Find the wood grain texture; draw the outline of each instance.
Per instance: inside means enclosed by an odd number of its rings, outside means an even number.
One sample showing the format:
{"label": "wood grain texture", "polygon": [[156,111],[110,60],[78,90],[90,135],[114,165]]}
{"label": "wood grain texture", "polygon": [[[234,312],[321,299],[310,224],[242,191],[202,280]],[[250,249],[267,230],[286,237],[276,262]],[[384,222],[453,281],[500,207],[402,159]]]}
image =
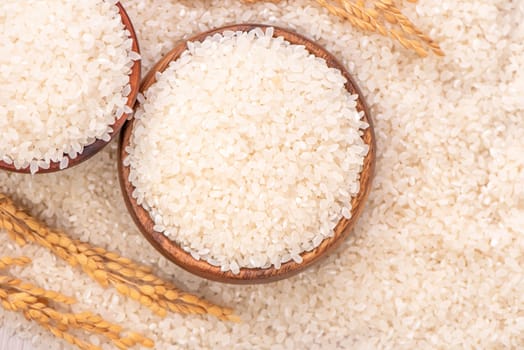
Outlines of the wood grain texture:
{"label": "wood grain texture", "polygon": [[[84,148],[83,152],[74,159],[66,156],[69,160],[67,169],[79,164],[87,160],[103,149],[110,141],[107,142],[99,139]],[[134,62],[130,76],[130,81],[131,91],[127,100],[126,105],[132,108],[135,104],[140,85],[141,73],[141,60],[139,60]],[[130,33],[133,43],[132,50],[140,54],[139,44],[133,25],[124,8],[120,3],[117,3],[122,20],[125,27]],[[116,135],[118,135],[129,115],[124,113],[112,126],[113,131],[110,135],[112,140]],[[14,165],[6,163],[0,160],[0,169],[21,173],[30,173],[30,168],[28,167],[20,169],[16,169]],[[49,169],[39,169],[38,174],[48,173],[60,171],[59,162],[51,162]]]}
{"label": "wood grain texture", "polygon": [[[216,281],[239,284],[261,283],[275,281],[292,276],[318,262],[339,246],[350,233],[362,211],[369,193],[374,172],[376,147],[372,121],[368,108],[356,83],[340,62],[331,54],[317,44],[298,34],[282,28],[274,27],[274,37],[282,36],[288,41],[294,44],[304,45],[312,54],[324,58],[329,66],[340,70],[347,79],[346,89],[352,94],[358,94],[357,109],[364,112],[364,120],[371,126],[364,132],[363,139],[369,147],[369,153],[365,158],[360,180],[360,191],[357,196],[352,199],[352,215],[349,220],[343,219],[336,225],[334,237],[325,239],[315,250],[301,254],[303,262],[299,264],[293,261],[283,264],[280,269],[241,268],[240,273],[235,275],[231,272],[222,272],[219,267],[213,266],[202,260],[196,260],[176,243],[172,241],[162,234],[153,230],[154,223],[147,211],[136,202],[132,195],[134,188],[129,179],[130,168],[123,165],[123,160],[126,155],[125,149],[129,144],[133,128],[134,121],[128,121],[124,127],[121,137],[118,162],[120,183],[126,204],[131,215],[143,234],[152,245],[167,258],[188,271],[202,277]],[[181,42],[158,62],[147,75],[143,81],[140,91],[146,91],[155,81],[155,73],[164,71],[172,60],[176,60],[187,48],[187,41],[202,41],[205,37],[228,30],[247,31],[259,27],[264,29],[269,26],[253,24],[246,24],[223,27],[199,34],[185,41]]]}
{"label": "wood grain texture", "polygon": [[0,328],[0,350],[31,350],[35,349],[30,340],[31,339],[22,339],[12,335],[12,334],[16,332],[12,330],[5,327]]}

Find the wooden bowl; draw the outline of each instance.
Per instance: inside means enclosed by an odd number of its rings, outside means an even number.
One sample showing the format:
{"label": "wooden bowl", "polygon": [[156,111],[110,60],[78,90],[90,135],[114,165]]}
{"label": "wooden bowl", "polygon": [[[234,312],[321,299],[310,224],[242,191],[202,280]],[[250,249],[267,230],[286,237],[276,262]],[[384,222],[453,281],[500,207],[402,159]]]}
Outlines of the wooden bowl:
{"label": "wooden bowl", "polygon": [[[256,268],[241,268],[239,274],[234,274],[230,271],[222,272],[219,267],[213,266],[203,260],[196,260],[176,243],[162,234],[153,230],[154,223],[149,214],[142,206],[138,205],[132,195],[134,187],[129,180],[130,169],[122,163],[128,153],[124,150],[129,144],[133,129],[134,121],[128,121],[124,127],[121,137],[118,157],[119,175],[120,182],[127,207],[135,222],[149,242],[168,259],[190,272],[205,278],[221,282],[240,284],[260,283],[274,281],[292,276],[321,260],[341,244],[351,231],[362,211],[371,186],[374,169],[376,147],[371,117],[361,92],[350,75],[339,61],[332,55],[317,44],[300,35],[285,29],[274,27],[274,37],[282,36],[286,40],[294,44],[304,45],[311,53],[326,60],[328,66],[339,69],[347,79],[346,89],[352,94],[358,94],[357,109],[365,113],[364,120],[371,126],[364,131],[363,139],[370,149],[368,154],[365,158],[360,180],[360,191],[357,196],[352,199],[352,217],[348,220],[343,218],[336,227],[334,237],[325,239],[316,249],[302,254],[303,262],[299,264],[293,261],[282,264],[280,270],[272,267],[266,269]],[[141,91],[145,91],[156,81],[155,73],[164,71],[170,62],[177,59],[187,48],[187,41],[201,41],[208,36],[228,30],[239,31],[249,31],[258,27],[265,29],[267,25],[245,24],[243,25],[234,25],[220,28],[196,35],[186,41],[181,42],[155,65],[142,82]]]}
{"label": "wooden bowl", "polygon": [[[103,149],[116,135],[118,135],[122,127],[129,116],[129,114],[124,113],[120,118],[115,121],[112,125],[113,132],[110,134],[111,138],[109,141],[97,140],[93,143],[84,147],[83,152],[73,159],[66,155],[65,156],[70,159],[66,168],[70,168],[87,160]],[[132,108],[135,104],[137,95],[139,90],[141,74],[141,60],[137,60],[132,67],[130,78],[131,91],[128,97],[126,105]],[[132,50],[140,54],[140,51],[138,41],[134,28],[125,10],[120,2],[116,4],[119,10],[125,28],[129,31],[133,42],[132,46]],[[30,167],[18,169],[12,164],[6,163],[0,160],[0,169],[21,173],[30,173]],[[60,162],[51,162],[49,169],[39,169],[37,173],[38,174],[55,172],[66,169],[60,169]]]}

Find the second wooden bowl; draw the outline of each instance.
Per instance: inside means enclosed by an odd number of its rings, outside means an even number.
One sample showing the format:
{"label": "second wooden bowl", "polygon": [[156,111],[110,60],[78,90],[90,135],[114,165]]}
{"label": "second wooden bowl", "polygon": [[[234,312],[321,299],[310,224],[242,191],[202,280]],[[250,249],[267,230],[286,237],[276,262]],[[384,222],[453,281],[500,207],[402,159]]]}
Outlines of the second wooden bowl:
{"label": "second wooden bowl", "polygon": [[[290,43],[305,46],[309,52],[326,60],[328,66],[340,70],[347,80],[346,89],[350,94],[358,94],[357,109],[364,112],[364,121],[371,125],[364,132],[363,139],[370,149],[364,160],[364,164],[360,179],[360,192],[352,200],[351,219],[341,219],[336,227],[334,236],[326,239],[314,250],[302,254],[303,262],[299,264],[293,261],[282,264],[280,270],[272,267],[266,269],[254,268],[241,268],[239,274],[221,271],[219,267],[215,267],[203,260],[196,260],[176,243],[160,233],[153,230],[154,223],[149,214],[142,206],[138,205],[132,195],[134,188],[129,179],[130,170],[128,166],[124,166],[123,161],[127,155],[126,148],[129,144],[133,130],[134,121],[128,121],[124,126],[120,141],[118,165],[120,182],[127,207],[135,222],[143,234],[154,247],[168,259],[190,272],[205,278],[222,282],[240,284],[261,283],[279,280],[294,275],[321,260],[341,244],[351,231],[363,210],[370,189],[374,171],[376,147],[372,122],[368,109],[360,91],[353,79],[341,63],[330,53],[314,42],[290,30],[274,27],[274,37],[282,37]],[[141,87],[142,93],[156,82],[155,74],[163,71],[187,49],[187,41],[202,41],[208,36],[226,31],[249,31],[258,27],[264,29],[269,26],[253,24],[243,24],[224,27],[199,34],[185,41],[181,42],[155,65],[145,78]]]}
{"label": "second wooden bowl", "polygon": [[[89,159],[104,148],[110,141],[105,141],[98,139],[93,143],[84,147],[83,151],[77,157],[73,159],[67,156],[68,160],[68,164],[67,169],[79,164]],[[133,65],[129,77],[129,82],[131,87],[131,91],[127,99],[126,105],[131,108],[134,106],[140,85],[141,71],[141,60],[136,60]],[[132,41],[132,52],[140,53],[138,41],[133,25],[123,6],[119,1],[116,5],[119,9],[120,16],[124,25],[125,29],[129,31]],[[110,135],[112,140],[119,133],[122,127],[129,116],[130,115],[125,113],[111,125],[113,131]],[[13,164],[9,164],[0,160],[0,169],[20,173],[30,173],[30,166],[18,170]],[[59,162],[51,162],[49,169],[39,169],[37,174],[56,172],[61,170]]]}

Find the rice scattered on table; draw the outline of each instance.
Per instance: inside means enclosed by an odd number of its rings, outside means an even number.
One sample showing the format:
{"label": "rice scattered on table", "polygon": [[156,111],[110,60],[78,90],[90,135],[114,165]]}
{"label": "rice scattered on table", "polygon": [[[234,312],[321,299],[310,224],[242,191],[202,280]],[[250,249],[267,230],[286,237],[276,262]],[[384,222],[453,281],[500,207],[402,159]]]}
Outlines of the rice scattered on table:
{"label": "rice scattered on table", "polygon": [[[0,255],[28,255],[36,259],[31,267],[17,274],[34,282],[75,296],[82,301],[77,308],[98,310],[104,317],[152,337],[160,350],[208,348],[219,349],[336,349],[521,348],[524,343],[524,184],[524,70],[524,3],[517,1],[420,0],[416,6],[405,1],[406,14],[442,44],[446,57],[421,59],[384,38],[359,32],[307,0],[284,1],[280,4],[239,5],[237,1],[194,1],[128,0],[123,2],[139,32],[146,70],[179,39],[216,26],[237,22],[260,22],[294,28],[313,37],[337,55],[358,79],[373,112],[378,145],[377,172],[369,202],[353,233],[338,252],[316,267],[288,280],[260,286],[231,286],[207,281],[188,274],[160,257],[138,232],[125,210],[116,178],[116,143],[89,162],[60,174],[31,177],[0,172],[1,188],[33,208],[33,213],[83,239],[87,239],[164,270],[178,283],[219,303],[233,306],[245,321],[239,324],[221,323],[212,318],[173,315],[163,321],[133,301],[125,301],[112,290],[104,290],[45,251],[31,245],[21,249],[9,243],[0,246]],[[1,311],[1,325],[34,343],[35,350],[70,349],[35,325],[25,321],[22,316]]]}

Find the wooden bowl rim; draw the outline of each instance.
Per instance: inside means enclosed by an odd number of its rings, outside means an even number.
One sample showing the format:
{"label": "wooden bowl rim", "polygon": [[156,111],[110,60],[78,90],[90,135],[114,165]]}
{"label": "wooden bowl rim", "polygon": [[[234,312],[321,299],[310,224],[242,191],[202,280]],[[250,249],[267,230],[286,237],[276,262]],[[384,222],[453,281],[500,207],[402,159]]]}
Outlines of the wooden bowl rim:
{"label": "wooden bowl rim", "polygon": [[[282,36],[291,43],[305,45],[309,52],[325,59],[329,66],[339,69],[347,80],[346,89],[352,94],[358,94],[357,108],[365,114],[363,119],[370,125],[364,132],[363,139],[370,147],[368,154],[365,158],[360,180],[360,190],[357,196],[352,199],[352,217],[348,220],[344,218],[336,225],[334,236],[326,239],[314,250],[302,253],[303,262],[299,264],[292,260],[283,264],[279,270],[272,267],[266,269],[256,268],[241,268],[240,273],[235,275],[231,271],[223,272],[217,267],[211,265],[203,260],[196,260],[176,243],[162,234],[153,230],[154,223],[149,214],[142,206],[138,205],[132,195],[134,187],[129,180],[130,167],[124,165],[123,161],[128,154],[125,150],[129,143],[133,128],[134,120],[127,121],[122,130],[119,146],[118,157],[118,167],[120,184],[126,205],[133,219],[143,235],[157,250],[169,260],[186,270],[201,277],[220,282],[239,284],[248,284],[272,282],[293,276],[326,257],[343,242],[353,228],[364,207],[371,185],[374,174],[376,146],[372,119],[369,111],[360,89],[343,65],[329,52],[314,42],[293,31],[275,26],[256,24],[238,24],[221,27],[198,34],[180,42],[153,67],[144,79],[140,91],[144,92],[156,81],[155,73],[166,69],[169,63],[186,50],[188,41],[202,41],[205,37],[228,30],[241,31],[247,31],[257,28],[265,29],[270,27],[274,28],[274,37]],[[135,109],[140,105],[137,101]]]}
{"label": "wooden bowl rim", "polygon": [[[79,164],[91,158],[109,144],[120,131],[126,121],[132,113],[125,113],[111,125],[113,130],[110,134],[110,141],[105,141],[98,139],[89,145],[85,146],[82,152],[73,159],[66,155],[69,161],[66,168],[60,170],[60,162],[51,162],[49,169],[39,169],[36,175],[61,171],[66,170]],[[134,62],[131,70],[129,83],[131,87],[131,91],[127,99],[126,105],[131,108],[135,105],[136,99],[139,91],[141,75],[141,59]],[[130,19],[122,4],[119,2],[115,5],[119,8],[119,12],[122,19],[125,29],[129,31],[132,42],[132,51],[136,52],[140,55],[140,50],[137,35]],[[6,163],[0,159],[0,170],[4,170],[16,173],[30,174],[30,166],[18,169],[12,164]]]}

